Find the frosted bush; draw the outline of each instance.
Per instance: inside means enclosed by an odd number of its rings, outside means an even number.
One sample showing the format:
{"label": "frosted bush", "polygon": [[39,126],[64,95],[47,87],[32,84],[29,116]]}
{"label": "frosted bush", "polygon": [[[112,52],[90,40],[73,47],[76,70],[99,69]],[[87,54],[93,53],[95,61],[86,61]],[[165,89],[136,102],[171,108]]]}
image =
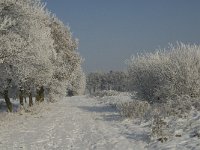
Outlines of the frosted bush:
{"label": "frosted bush", "polygon": [[179,43],[175,46],[170,46],[168,50],[162,51],[158,51],[155,53],[150,53],[133,57],[128,61],[128,73],[131,80],[131,89],[136,92],[139,97],[146,100],[150,102],[161,102],[166,101],[166,98],[171,97],[175,95],[179,96],[184,94],[188,95],[192,97],[200,97],[200,46],[196,45],[188,45]]}
{"label": "frosted bush", "polygon": [[123,117],[134,118],[143,118],[143,117],[147,111],[149,109],[150,105],[148,102],[136,100],[134,100],[130,102],[123,102],[117,105],[117,107],[121,116]]}
{"label": "frosted bush", "polygon": [[171,135],[169,131],[168,124],[161,116],[157,115],[158,116],[154,116],[151,127],[151,137],[157,139],[157,140],[162,142],[162,143],[167,141]]}
{"label": "frosted bush", "polygon": [[199,138],[200,133],[199,135],[200,124],[199,120],[200,116],[199,112],[192,108],[190,112],[188,113],[186,118],[180,118],[175,116],[164,117],[159,113],[152,118],[151,123],[151,137],[153,141],[155,140],[163,142],[171,142],[176,138],[180,138],[182,142],[182,140],[188,141],[195,140],[192,138],[196,137]]}
{"label": "frosted bush", "polygon": [[182,96],[177,96],[173,99],[168,100],[166,104],[165,103],[164,108],[165,110],[167,115],[172,116],[176,116],[182,118],[187,117],[187,116],[192,109],[192,99],[188,96],[184,95]]}
{"label": "frosted bush", "polygon": [[105,90],[101,91],[98,91],[92,94],[92,95],[96,97],[99,96],[97,97],[111,96],[115,96],[120,94],[120,92],[112,90]]}
{"label": "frosted bush", "polygon": [[[177,137],[181,137],[182,135],[188,127],[192,120],[188,122],[187,120],[189,120],[193,117],[199,113],[194,113],[199,111],[198,110],[199,106],[200,106],[198,98],[191,98],[191,97],[187,95],[183,95],[181,96],[176,96],[172,98],[167,100],[167,102],[162,104],[160,103],[156,103],[152,104],[150,108],[147,112],[144,117],[147,121],[151,121],[151,136],[152,138],[162,142],[166,142],[169,138]],[[184,123],[180,122],[184,120]],[[195,133],[196,135],[196,130]],[[198,132],[197,135],[198,137]]]}

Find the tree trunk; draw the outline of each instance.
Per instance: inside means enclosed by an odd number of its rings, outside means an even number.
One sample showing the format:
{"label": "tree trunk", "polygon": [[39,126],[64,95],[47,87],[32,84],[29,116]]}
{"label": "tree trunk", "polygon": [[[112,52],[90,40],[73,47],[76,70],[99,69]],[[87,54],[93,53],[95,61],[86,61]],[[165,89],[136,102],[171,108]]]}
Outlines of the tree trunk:
{"label": "tree trunk", "polygon": [[23,91],[21,87],[19,91],[20,92],[19,95],[20,105],[23,106],[24,106],[23,97]]}
{"label": "tree trunk", "polygon": [[26,104],[27,104],[27,100],[25,95],[24,99]]}
{"label": "tree trunk", "polygon": [[12,103],[10,101],[8,94],[8,90],[5,90],[4,93],[4,98],[9,112],[12,112],[13,110]]}
{"label": "tree trunk", "polygon": [[96,91],[96,88],[94,86],[93,88],[93,93],[97,92]]}
{"label": "tree trunk", "polygon": [[90,89],[89,87],[89,93],[91,96],[92,91],[91,87]]}
{"label": "tree trunk", "polygon": [[37,89],[36,92],[36,101],[39,102],[43,102],[44,100],[44,90],[43,86],[41,87],[39,88],[41,89]]}
{"label": "tree trunk", "polygon": [[30,91],[29,96],[29,105],[30,107],[33,106],[32,93]]}
{"label": "tree trunk", "polygon": [[69,97],[73,96],[74,96],[74,95],[72,90],[68,90],[68,96],[71,96]]}

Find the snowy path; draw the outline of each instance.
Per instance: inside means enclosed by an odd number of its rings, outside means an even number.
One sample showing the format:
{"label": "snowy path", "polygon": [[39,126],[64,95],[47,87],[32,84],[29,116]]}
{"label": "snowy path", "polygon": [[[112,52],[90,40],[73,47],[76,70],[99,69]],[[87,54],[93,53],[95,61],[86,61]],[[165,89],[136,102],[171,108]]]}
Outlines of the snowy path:
{"label": "snowy path", "polygon": [[144,146],[147,145],[145,139],[148,140],[147,136],[145,137],[146,133],[139,125],[131,126],[129,121],[121,121],[120,118],[113,108],[102,103],[102,105],[93,99],[84,97],[74,97],[68,98],[53,104],[49,105],[47,110],[39,114],[26,116],[26,115],[19,116],[17,120],[12,121],[6,126],[0,126],[0,150],[71,150],[69,149],[76,150],[113,150],[111,149],[118,150],[136,150],[145,149]]}

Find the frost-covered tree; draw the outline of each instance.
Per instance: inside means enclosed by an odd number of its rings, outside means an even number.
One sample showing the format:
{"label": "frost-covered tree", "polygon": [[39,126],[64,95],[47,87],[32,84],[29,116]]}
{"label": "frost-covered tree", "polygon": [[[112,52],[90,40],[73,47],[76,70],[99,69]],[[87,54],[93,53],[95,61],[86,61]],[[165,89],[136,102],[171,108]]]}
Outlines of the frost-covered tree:
{"label": "frost-covered tree", "polygon": [[69,28],[64,25],[61,21],[54,16],[50,15],[49,11],[45,9],[44,4],[39,0],[2,0],[0,3],[0,69],[1,67],[0,76],[0,93],[5,99],[10,112],[12,108],[8,95],[10,87],[14,86],[18,88],[19,92],[20,105],[23,105],[23,97],[29,95],[29,104],[32,105],[32,96],[33,92],[36,92],[36,101],[40,102],[44,100],[44,91],[48,89],[46,93],[49,94],[50,101],[52,101],[66,95],[66,89],[68,84],[74,79],[75,73],[77,70],[81,69],[80,65],[82,61],[80,56],[77,51],[78,42],[73,38]]}
{"label": "frost-covered tree", "polygon": [[91,73],[87,75],[87,77],[86,81],[87,85],[86,86],[90,93],[95,92],[96,92],[96,90],[100,89],[101,81],[101,73],[95,72],[93,73]]}
{"label": "frost-covered tree", "polygon": [[[53,46],[53,40],[51,37],[51,31],[49,27],[50,22],[49,17],[49,13],[44,10],[44,6],[37,0],[20,0],[22,1],[14,0],[2,0],[0,3],[0,14],[1,22],[4,24],[5,20],[7,20],[12,23],[7,23],[7,25],[2,25],[2,29],[0,32],[0,56],[2,56],[2,60],[0,65],[5,69],[5,71],[1,71],[0,74],[4,73],[9,75],[1,76],[2,83],[3,82],[10,80],[16,85],[17,85],[20,91],[21,95],[25,85],[28,86],[27,91],[33,83],[40,90],[44,85],[48,83],[51,78],[53,71],[53,66],[51,60],[55,54]],[[8,89],[3,86],[0,87],[4,89],[2,90]],[[8,67],[5,66],[9,66],[9,70]]]}
{"label": "frost-covered tree", "polygon": [[66,89],[68,85],[69,84],[70,84],[76,74],[74,73],[81,69],[80,65],[81,63],[81,58],[77,51],[76,52],[78,45],[78,40],[74,39],[71,32],[69,27],[65,26],[61,21],[54,16],[51,19],[51,23],[50,25],[52,37],[54,41],[54,48],[56,52],[56,56],[57,56],[55,60],[53,60],[54,69],[53,76],[50,83],[49,88],[49,95],[51,100],[55,100],[55,97],[60,98],[66,95]]}
{"label": "frost-covered tree", "polygon": [[111,71],[107,73],[92,73],[88,74],[87,79],[87,84],[86,86],[90,93],[95,92],[98,90],[109,90],[124,91],[128,91],[128,77],[127,73],[120,71]]}
{"label": "frost-covered tree", "polygon": [[85,74],[82,69],[80,65],[73,73],[72,76],[72,78],[69,83],[68,86],[67,91],[68,89],[68,94],[69,96],[74,95],[83,95],[85,93],[86,83],[86,78]]}
{"label": "frost-covered tree", "polygon": [[16,34],[11,33],[13,32],[8,32],[7,29],[12,26],[11,25],[10,23],[9,26],[4,26],[0,32],[0,54],[1,58],[0,69],[0,95],[4,97],[9,111],[12,111],[12,105],[11,103],[8,95],[9,89],[14,83],[17,77],[15,73],[17,69],[16,66],[13,66],[13,58],[15,58],[18,56],[16,55],[20,53],[22,47],[24,46],[22,38]]}

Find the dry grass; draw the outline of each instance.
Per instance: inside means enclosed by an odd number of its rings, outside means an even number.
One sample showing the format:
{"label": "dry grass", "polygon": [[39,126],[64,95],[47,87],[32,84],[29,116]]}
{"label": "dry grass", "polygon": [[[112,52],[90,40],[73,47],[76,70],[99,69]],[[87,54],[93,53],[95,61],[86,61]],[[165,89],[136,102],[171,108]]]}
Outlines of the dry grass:
{"label": "dry grass", "polygon": [[112,90],[105,90],[101,91],[98,91],[92,94],[92,96],[99,97],[111,96],[115,96],[120,94],[120,92]]}
{"label": "dry grass", "polygon": [[149,103],[144,101],[134,100],[135,101],[121,103],[117,105],[117,109],[118,109],[121,115],[121,116],[125,117],[134,118],[142,118],[145,114],[149,108],[150,107]]}

